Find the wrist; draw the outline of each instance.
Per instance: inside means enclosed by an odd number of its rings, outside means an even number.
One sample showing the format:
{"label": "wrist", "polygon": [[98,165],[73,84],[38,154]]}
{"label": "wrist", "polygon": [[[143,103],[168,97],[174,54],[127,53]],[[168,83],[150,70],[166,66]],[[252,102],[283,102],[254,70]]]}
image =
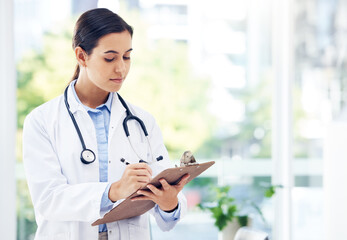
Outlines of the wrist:
{"label": "wrist", "polygon": [[167,213],[171,213],[177,210],[179,206],[178,202],[176,206],[176,207],[170,210],[163,210]]}
{"label": "wrist", "polygon": [[171,207],[163,208],[161,209],[164,211],[168,213],[175,212],[173,211],[177,210],[179,205],[178,198],[174,199],[177,200],[173,203],[172,203]]}
{"label": "wrist", "polygon": [[112,183],[109,190],[108,197],[113,203],[120,199],[118,195],[119,183],[117,182],[113,182],[115,183]]}

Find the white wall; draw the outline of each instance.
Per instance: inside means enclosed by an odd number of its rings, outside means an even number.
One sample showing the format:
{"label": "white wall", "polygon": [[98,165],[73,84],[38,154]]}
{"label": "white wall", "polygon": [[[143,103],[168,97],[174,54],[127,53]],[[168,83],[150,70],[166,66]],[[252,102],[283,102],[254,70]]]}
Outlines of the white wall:
{"label": "white wall", "polygon": [[16,80],[15,75],[14,52],[13,23],[14,14],[13,13],[13,0],[0,0],[0,102],[1,106],[0,129],[0,204],[0,238],[8,240],[16,240],[16,199],[15,164],[15,144],[16,122]]}
{"label": "white wall", "polygon": [[333,121],[327,129],[324,147],[324,208],[325,234],[325,240],[338,239],[347,239],[346,217],[347,211],[347,133],[347,121]]}

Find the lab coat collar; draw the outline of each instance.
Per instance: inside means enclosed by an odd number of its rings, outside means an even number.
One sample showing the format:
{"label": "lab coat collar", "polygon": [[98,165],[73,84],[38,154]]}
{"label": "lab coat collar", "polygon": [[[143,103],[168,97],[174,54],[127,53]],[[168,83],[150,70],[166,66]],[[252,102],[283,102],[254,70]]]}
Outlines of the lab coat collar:
{"label": "lab coat collar", "polygon": [[[113,125],[115,128],[118,124],[118,122],[123,115],[123,114],[126,110],[121,103],[119,99],[118,94],[114,93],[113,95],[111,107],[111,115],[110,124],[114,124]],[[72,86],[75,82],[76,81],[72,81],[69,85],[67,96],[68,102],[70,107],[70,111],[71,111],[73,115],[75,112],[79,110],[86,111],[82,104],[77,101],[74,95],[73,91]]]}
{"label": "lab coat collar", "polygon": [[83,109],[83,107],[76,99],[73,92],[73,84],[74,86],[76,79],[69,84],[67,95],[67,98],[70,110],[73,115],[77,110]]}
{"label": "lab coat collar", "polygon": [[[70,109],[71,112],[74,113],[78,110],[79,110],[82,105],[83,108],[83,105],[75,94],[74,85],[76,81],[77,80],[74,80],[70,83],[69,84],[67,96]],[[113,92],[111,92],[110,95],[109,95],[106,103],[104,103],[104,104],[110,112],[112,108],[112,106],[115,102],[118,102],[114,104],[121,104],[118,98],[118,94]],[[117,98],[116,101],[115,100],[115,98]]]}

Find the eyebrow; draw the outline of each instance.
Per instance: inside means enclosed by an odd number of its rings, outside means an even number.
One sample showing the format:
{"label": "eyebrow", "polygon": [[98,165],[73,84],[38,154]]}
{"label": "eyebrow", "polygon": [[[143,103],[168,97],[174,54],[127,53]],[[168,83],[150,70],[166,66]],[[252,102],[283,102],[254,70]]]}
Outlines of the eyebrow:
{"label": "eyebrow", "polygon": [[[111,53],[119,54],[119,52],[113,50],[110,50],[103,53],[106,53],[104,54]],[[125,52],[129,52],[133,50],[131,47],[130,49]]]}

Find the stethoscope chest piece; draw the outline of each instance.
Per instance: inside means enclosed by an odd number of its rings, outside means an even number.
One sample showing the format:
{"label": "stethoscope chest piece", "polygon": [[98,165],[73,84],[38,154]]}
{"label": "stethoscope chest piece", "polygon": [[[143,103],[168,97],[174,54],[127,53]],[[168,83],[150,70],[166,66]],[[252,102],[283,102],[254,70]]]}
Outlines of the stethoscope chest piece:
{"label": "stethoscope chest piece", "polygon": [[89,149],[84,149],[81,153],[81,157],[80,157],[82,162],[85,164],[89,164],[95,161],[96,159],[96,157],[93,151]]}

